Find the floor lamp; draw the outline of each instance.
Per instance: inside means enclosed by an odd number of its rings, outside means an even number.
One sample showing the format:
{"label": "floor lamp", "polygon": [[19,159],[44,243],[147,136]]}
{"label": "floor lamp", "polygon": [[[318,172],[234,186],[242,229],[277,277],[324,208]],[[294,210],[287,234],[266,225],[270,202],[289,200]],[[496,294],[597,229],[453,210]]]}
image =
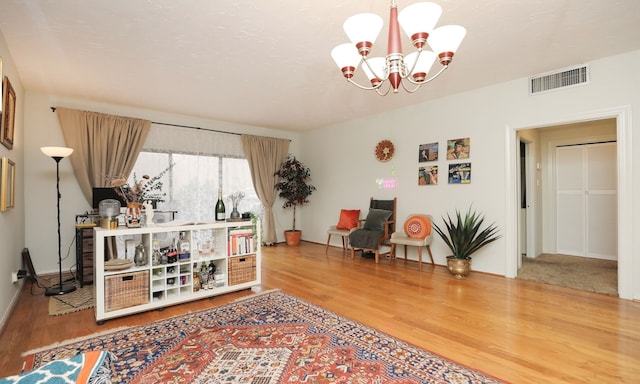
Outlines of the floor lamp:
{"label": "floor lamp", "polygon": [[60,225],[60,199],[61,197],[59,185],[60,180],[59,169],[59,162],[64,158],[69,156],[73,152],[73,148],[59,147],[42,147],[41,150],[45,155],[53,158],[56,162],[56,171],[57,181],[56,185],[57,191],[57,216],[58,250],[59,276],[59,285],[45,289],[45,295],[48,296],[61,295],[75,291],[76,289],[75,285],[63,285],[62,274],[61,242]]}

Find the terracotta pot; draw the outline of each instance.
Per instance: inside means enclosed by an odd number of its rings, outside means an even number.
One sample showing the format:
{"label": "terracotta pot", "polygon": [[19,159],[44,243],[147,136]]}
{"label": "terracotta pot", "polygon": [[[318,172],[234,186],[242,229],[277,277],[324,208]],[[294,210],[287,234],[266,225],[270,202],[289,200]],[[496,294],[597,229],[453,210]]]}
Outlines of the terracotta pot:
{"label": "terracotta pot", "polygon": [[298,230],[285,230],[284,233],[287,245],[295,246],[299,245],[302,231]]}
{"label": "terracotta pot", "polygon": [[452,256],[447,256],[447,265],[448,269],[456,279],[465,279],[469,275],[470,271],[471,258],[463,259],[457,259]]}

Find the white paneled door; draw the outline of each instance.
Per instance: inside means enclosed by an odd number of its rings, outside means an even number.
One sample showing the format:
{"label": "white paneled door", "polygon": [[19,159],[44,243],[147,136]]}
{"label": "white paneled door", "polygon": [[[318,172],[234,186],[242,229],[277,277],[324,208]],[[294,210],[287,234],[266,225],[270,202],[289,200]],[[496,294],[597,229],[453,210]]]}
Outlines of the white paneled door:
{"label": "white paneled door", "polygon": [[616,143],[603,143],[556,147],[556,185],[557,207],[557,253],[563,254],[613,260],[617,260],[617,184]]}

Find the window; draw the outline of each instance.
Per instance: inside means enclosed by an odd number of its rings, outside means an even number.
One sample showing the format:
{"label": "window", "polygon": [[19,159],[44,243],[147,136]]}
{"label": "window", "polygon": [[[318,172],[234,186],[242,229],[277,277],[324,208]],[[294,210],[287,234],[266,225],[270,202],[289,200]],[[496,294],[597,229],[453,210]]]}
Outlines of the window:
{"label": "window", "polygon": [[[245,196],[239,203],[238,209],[239,213],[250,212],[262,218],[264,210],[253,188],[248,161],[240,156],[241,144],[238,148],[239,137],[234,135],[186,130],[190,132],[179,131],[179,140],[176,139],[176,128],[168,135],[167,128],[152,125],[152,129],[137,160],[129,180],[130,185],[135,174],[139,180],[144,174],[154,177],[173,164],[162,180],[163,185],[164,201],[157,204],[157,210],[177,210],[176,219],[202,221],[213,221],[215,217],[215,206],[220,188],[222,188],[227,218],[233,209],[231,201],[228,197],[232,192],[243,191]],[[206,151],[198,146],[206,146]],[[223,154],[214,154],[217,150]]]}

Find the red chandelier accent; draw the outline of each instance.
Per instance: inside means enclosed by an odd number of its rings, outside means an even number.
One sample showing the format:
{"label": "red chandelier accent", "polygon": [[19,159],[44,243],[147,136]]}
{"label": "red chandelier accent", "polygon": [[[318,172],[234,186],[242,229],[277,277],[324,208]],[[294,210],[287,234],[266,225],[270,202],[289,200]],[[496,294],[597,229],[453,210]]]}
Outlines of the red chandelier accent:
{"label": "red chandelier accent", "polygon": [[[392,0],[390,10],[389,33],[386,57],[369,57],[373,44],[382,28],[383,21],[380,16],[370,13],[357,14],[347,19],[344,24],[344,29],[351,42],[339,45],[332,50],[331,54],[338,67],[349,82],[364,90],[374,90],[381,95],[387,95],[391,89],[396,94],[401,86],[408,93],[416,92],[421,86],[433,80],[446,70],[466,34],[466,28],[456,25],[448,25],[434,28],[442,12],[442,8],[435,3],[423,2],[413,4],[405,8],[399,14],[394,0]],[[411,39],[416,51],[404,56],[402,52],[400,26]],[[353,76],[360,65],[372,86],[363,86],[354,81]],[[443,67],[428,79],[428,74],[437,57]],[[433,51],[423,49],[427,43]],[[386,83],[390,84],[384,91],[381,87]]]}

